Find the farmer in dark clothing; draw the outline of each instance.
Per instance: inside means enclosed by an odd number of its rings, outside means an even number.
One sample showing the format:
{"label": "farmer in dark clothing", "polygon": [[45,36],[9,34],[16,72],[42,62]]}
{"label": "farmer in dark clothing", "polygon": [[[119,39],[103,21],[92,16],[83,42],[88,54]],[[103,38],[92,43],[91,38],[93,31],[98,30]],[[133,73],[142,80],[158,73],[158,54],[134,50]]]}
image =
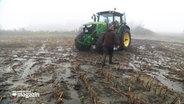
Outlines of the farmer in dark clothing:
{"label": "farmer in dark clothing", "polygon": [[114,45],[118,48],[119,48],[119,42],[116,36],[114,29],[114,25],[110,25],[109,28],[103,35],[102,42],[103,40],[103,54],[102,63],[102,67],[106,66],[105,65],[106,56],[109,55],[109,64],[113,64],[112,59],[113,55],[113,51]]}

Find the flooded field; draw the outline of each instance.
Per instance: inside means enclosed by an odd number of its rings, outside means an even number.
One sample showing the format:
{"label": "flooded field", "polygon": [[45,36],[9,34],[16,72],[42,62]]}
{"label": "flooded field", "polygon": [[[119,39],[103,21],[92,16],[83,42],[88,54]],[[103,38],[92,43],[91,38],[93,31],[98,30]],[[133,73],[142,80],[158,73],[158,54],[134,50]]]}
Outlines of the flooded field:
{"label": "flooded field", "polygon": [[[89,51],[83,52],[78,51],[74,46],[73,42],[73,38],[52,38],[54,39],[30,40],[13,40],[9,41],[5,40],[0,40],[0,104],[74,104],[184,104],[184,43],[158,41],[154,40],[132,39],[132,43],[130,49],[125,51],[115,51],[113,59],[116,64],[111,65],[107,64],[103,69],[101,66],[102,55],[93,49]],[[39,93],[39,97],[34,97],[26,98],[22,97],[12,98],[12,91],[30,91]]]}

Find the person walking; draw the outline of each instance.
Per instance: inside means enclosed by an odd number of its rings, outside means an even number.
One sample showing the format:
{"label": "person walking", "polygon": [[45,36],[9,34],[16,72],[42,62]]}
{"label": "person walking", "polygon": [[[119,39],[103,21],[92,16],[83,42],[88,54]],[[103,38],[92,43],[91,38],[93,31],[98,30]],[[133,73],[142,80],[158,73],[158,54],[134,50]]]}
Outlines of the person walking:
{"label": "person walking", "polygon": [[104,67],[105,66],[106,56],[109,55],[109,64],[113,64],[112,60],[114,48],[115,45],[117,49],[118,47],[119,49],[119,42],[116,36],[116,34],[114,30],[114,26],[115,25],[111,24],[108,29],[103,35],[102,39],[103,43],[103,54],[102,63],[102,67]]}

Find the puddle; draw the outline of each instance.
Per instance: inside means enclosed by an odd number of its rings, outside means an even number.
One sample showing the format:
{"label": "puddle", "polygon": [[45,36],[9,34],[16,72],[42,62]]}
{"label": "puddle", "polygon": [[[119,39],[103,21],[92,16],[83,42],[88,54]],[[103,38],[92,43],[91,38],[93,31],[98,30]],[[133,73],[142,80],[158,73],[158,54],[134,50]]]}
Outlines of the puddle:
{"label": "puddle", "polygon": [[64,101],[64,104],[81,104],[81,102],[79,98],[79,96],[75,90],[70,90],[72,100],[68,100]]}
{"label": "puddle", "polygon": [[19,56],[17,55],[13,55],[14,58],[17,58]]}
{"label": "puddle", "polygon": [[57,47],[57,50],[60,52],[64,51],[63,47],[59,46],[61,47]]}
{"label": "puddle", "polygon": [[59,81],[62,77],[64,80],[68,80],[68,76],[69,78],[71,76],[71,72],[70,67],[71,69],[71,64],[69,63],[63,63],[61,66],[60,64],[61,68],[57,69],[58,71],[58,75],[59,79],[58,79]]}
{"label": "puddle", "polygon": [[32,69],[32,67],[36,62],[35,63],[33,59],[32,59],[28,60],[28,61],[24,63],[24,67],[21,68],[24,69],[22,73],[21,78],[25,78],[29,75],[33,73],[34,73],[35,70],[38,70],[36,69]]}
{"label": "puddle", "polygon": [[44,59],[45,64],[51,64],[52,63],[51,58],[48,58]]}
{"label": "puddle", "polygon": [[138,47],[138,49],[144,50],[145,48],[145,46],[142,46]]}
{"label": "puddle", "polygon": [[46,48],[46,45],[44,43],[38,51],[36,55],[39,56],[37,55],[41,55],[49,53],[48,50],[44,49]]}
{"label": "puddle", "polygon": [[[25,61],[27,59],[21,58],[15,58],[12,60],[17,61]],[[26,58],[26,57],[25,56],[25,58]]]}
{"label": "puddle", "polygon": [[182,83],[176,82],[171,81],[162,75],[161,73],[157,72],[149,72],[151,73],[146,73],[149,75],[158,79],[159,81],[170,89],[173,89],[175,91],[184,93],[184,91],[182,87],[184,85],[180,84]]}
{"label": "puddle", "polygon": [[18,87],[19,85],[19,89],[21,85],[23,87],[26,88],[31,85],[25,83],[25,80],[22,80],[18,78],[17,77],[16,81],[12,81],[14,80],[16,80],[11,78],[9,79],[5,82],[12,84],[12,86],[9,86],[9,89],[13,89],[14,87],[14,89]]}
{"label": "puddle", "polygon": [[52,80],[52,75],[51,77],[48,73],[47,75],[43,75],[38,78],[38,81],[45,83],[46,82],[50,82],[48,81]]}
{"label": "puddle", "polygon": [[141,71],[135,67],[135,65],[130,62],[128,65],[128,66],[133,68],[134,71]]}
{"label": "puddle", "polygon": [[57,69],[58,75],[57,80],[64,79],[62,80],[67,81],[68,84],[67,84],[69,88],[69,91],[71,99],[69,100],[64,100],[64,104],[81,104],[81,102],[79,98],[79,96],[76,90],[74,90],[74,85],[75,85],[77,81],[76,80],[78,79],[69,78],[72,74],[70,68],[71,68],[71,64],[69,63],[63,63],[61,66],[60,64],[61,68]]}
{"label": "puddle", "polygon": [[6,67],[2,67],[2,70],[1,68],[2,73],[13,73],[12,67],[10,66]]}

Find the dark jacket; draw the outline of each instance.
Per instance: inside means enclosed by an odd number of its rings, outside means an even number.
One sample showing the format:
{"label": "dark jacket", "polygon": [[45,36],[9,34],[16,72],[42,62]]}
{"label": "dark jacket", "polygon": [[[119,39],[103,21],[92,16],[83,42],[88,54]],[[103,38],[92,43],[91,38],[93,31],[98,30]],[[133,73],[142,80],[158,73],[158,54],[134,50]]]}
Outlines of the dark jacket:
{"label": "dark jacket", "polygon": [[110,30],[108,30],[104,33],[102,38],[103,42],[103,46],[108,47],[114,47],[115,44],[116,46],[119,45],[119,42],[116,36],[115,31],[108,29]]}

